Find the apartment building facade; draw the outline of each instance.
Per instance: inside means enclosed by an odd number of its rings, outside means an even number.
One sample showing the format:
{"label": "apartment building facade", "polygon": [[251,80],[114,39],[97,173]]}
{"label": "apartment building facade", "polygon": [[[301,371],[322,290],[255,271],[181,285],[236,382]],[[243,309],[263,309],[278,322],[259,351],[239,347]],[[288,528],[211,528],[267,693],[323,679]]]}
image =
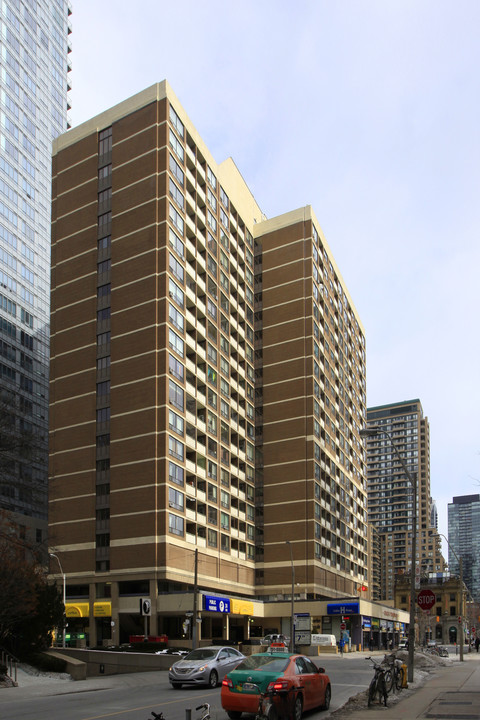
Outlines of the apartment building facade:
{"label": "apartment building facade", "polygon": [[[367,426],[377,426],[380,433],[367,439],[368,518],[380,536],[380,553],[381,599],[393,599],[395,581],[397,577],[411,571],[412,563],[412,538],[415,507],[417,520],[416,561],[420,565],[421,574],[444,571],[444,564],[438,532],[431,522],[430,469],[430,443],[428,418],[424,417],[421,401],[416,399],[367,409]],[[393,447],[392,442],[408,469],[410,476],[416,479],[417,497]]]}
{"label": "apartment building facade", "polygon": [[365,479],[363,450],[358,434],[365,416],[365,343],[364,332],[347,289],[311,208],[304,208],[256,225],[256,326],[257,422],[258,482],[263,508],[263,543],[257,545],[263,552],[257,567],[257,591],[270,600],[290,593],[290,549],[295,565],[295,580],[307,598],[355,595],[368,580]]}
{"label": "apartment building facade", "polygon": [[49,332],[51,170],[51,141],[68,128],[70,52],[70,3],[65,0],[6,0],[0,5],[1,49],[0,95],[0,426],[2,436],[2,455],[0,459],[0,523],[14,524],[23,539],[36,548],[46,550],[47,533]]}
{"label": "apartment building facade", "polygon": [[198,617],[202,638],[247,637],[252,619],[263,614],[258,601],[288,597],[293,565],[302,598],[352,594],[366,579],[366,501],[363,451],[358,434],[365,415],[365,340],[359,319],[313,213],[309,206],[268,222],[231,159],[217,164],[166,81],[142,92],[58,138],[53,159],[50,426],[50,545],[61,560],[67,579],[67,615],[88,631],[91,644],[111,637],[119,641],[144,628],[138,598],[148,598],[153,608],[148,620],[150,634],[165,633],[176,639],[189,634]]}
{"label": "apartment building facade", "polygon": [[448,504],[448,539],[449,547],[448,560],[449,570],[458,575],[460,559],[462,559],[462,569],[463,579],[468,591],[468,599],[480,604],[480,494],[453,497],[453,502]]}

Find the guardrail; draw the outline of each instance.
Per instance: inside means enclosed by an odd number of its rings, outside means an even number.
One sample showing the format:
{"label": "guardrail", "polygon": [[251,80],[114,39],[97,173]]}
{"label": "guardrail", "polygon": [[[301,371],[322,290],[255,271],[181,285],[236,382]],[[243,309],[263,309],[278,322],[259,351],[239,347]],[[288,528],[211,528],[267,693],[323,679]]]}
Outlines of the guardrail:
{"label": "guardrail", "polygon": [[10,678],[17,684],[17,666],[20,661],[16,657],[12,655],[2,648],[0,648],[0,660],[1,664],[7,668],[7,673]]}

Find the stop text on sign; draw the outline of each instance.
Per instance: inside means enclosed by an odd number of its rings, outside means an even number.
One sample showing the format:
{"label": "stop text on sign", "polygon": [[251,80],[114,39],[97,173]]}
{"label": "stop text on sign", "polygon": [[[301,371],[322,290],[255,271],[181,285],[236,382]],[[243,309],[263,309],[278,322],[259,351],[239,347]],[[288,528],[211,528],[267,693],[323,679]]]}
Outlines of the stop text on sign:
{"label": "stop text on sign", "polygon": [[428,589],[424,589],[419,592],[417,598],[417,603],[422,610],[430,610],[434,605],[436,601],[436,597],[434,592]]}

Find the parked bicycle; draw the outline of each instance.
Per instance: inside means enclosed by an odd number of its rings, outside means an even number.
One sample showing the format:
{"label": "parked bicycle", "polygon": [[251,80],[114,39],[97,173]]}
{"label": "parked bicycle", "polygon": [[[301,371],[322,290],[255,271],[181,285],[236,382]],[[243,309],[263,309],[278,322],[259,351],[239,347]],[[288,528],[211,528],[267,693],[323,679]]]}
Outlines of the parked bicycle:
{"label": "parked bicycle", "polygon": [[367,657],[366,659],[371,661],[374,667],[374,675],[368,689],[368,706],[370,707],[377,699],[381,703],[383,696],[384,705],[387,706],[387,699],[388,695],[385,678],[385,669],[381,664],[376,662],[373,658]]}
{"label": "parked bicycle", "polygon": [[[255,688],[259,695],[259,701],[257,711],[255,716],[255,720],[286,720],[292,718],[295,720],[300,720],[302,713],[302,704],[301,697],[298,693],[292,705],[292,697],[291,693],[304,687],[294,687],[279,690],[274,688],[267,689],[263,694],[258,685],[252,684],[251,689]],[[276,703],[274,697],[280,698],[280,701]]]}
{"label": "parked bicycle", "polygon": [[403,677],[402,666],[403,664],[401,660],[397,659],[395,654],[388,655],[390,656],[385,655],[382,664],[386,667],[385,672],[385,682],[387,690],[387,694],[394,690],[401,690],[403,686]]}
{"label": "parked bicycle", "polygon": [[196,706],[196,711],[202,710],[200,720],[210,720],[211,715],[210,714],[210,704],[206,703],[205,703],[197,707]]}

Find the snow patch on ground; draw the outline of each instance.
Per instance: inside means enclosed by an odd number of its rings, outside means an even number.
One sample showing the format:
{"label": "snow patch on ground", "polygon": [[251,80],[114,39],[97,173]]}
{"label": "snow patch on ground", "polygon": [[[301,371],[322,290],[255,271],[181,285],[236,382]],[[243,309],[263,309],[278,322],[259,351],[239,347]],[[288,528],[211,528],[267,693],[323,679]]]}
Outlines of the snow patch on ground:
{"label": "snow patch on ground", "polygon": [[[415,661],[414,680],[408,687],[397,692],[392,692],[388,695],[387,706],[395,705],[401,699],[407,697],[423,686],[430,673],[434,671],[437,667],[452,665],[455,661],[449,659],[426,653],[420,652],[415,652]],[[342,707],[331,713],[329,717],[334,718],[334,720],[348,720],[349,716],[356,711],[368,708],[368,690],[365,690],[350,698]],[[408,652],[397,652],[396,657],[406,663],[408,660]]]}

